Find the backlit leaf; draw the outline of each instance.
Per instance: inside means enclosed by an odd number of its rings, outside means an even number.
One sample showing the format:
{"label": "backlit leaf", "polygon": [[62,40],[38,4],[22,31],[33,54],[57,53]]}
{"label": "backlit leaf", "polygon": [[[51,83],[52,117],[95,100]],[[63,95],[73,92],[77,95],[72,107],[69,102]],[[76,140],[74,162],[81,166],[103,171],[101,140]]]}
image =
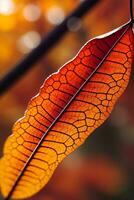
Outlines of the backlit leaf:
{"label": "backlit leaf", "polygon": [[90,41],[82,48],[75,58],[66,64],[56,73],[49,77],[41,88],[39,94],[32,99],[29,103],[28,108],[23,118],[16,122],[13,128],[13,133],[7,140],[4,149],[4,155],[1,160],[0,173],[1,188],[4,196],[8,198],[16,199],[29,197],[33,195],[46,185],[58,165],[66,156],[72,152],[82,144],[88,136],[108,118],[116,102],[124,91],[128,83],[130,75],[133,55],[133,40],[132,23],[130,22],[125,25],[108,34]]}

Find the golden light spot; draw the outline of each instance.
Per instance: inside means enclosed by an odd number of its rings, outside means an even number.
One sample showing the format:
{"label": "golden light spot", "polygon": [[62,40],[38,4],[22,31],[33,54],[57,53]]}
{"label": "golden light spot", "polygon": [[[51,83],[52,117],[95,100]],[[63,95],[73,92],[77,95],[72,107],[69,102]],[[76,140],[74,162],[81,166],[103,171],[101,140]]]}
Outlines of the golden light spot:
{"label": "golden light spot", "polygon": [[37,21],[40,17],[41,15],[41,11],[39,7],[35,4],[31,4],[33,3],[29,4],[25,7],[23,12],[25,19],[31,22]]}
{"label": "golden light spot", "polygon": [[57,6],[53,6],[51,7],[46,11],[45,16],[49,22],[55,25],[59,25],[64,19],[65,15],[63,9],[61,7]]}
{"label": "golden light spot", "polygon": [[21,36],[18,41],[18,45],[17,45],[19,50],[23,53],[25,53],[25,54],[30,52],[30,51],[38,46],[41,41],[41,37],[39,33],[36,31],[32,30],[28,32]]}

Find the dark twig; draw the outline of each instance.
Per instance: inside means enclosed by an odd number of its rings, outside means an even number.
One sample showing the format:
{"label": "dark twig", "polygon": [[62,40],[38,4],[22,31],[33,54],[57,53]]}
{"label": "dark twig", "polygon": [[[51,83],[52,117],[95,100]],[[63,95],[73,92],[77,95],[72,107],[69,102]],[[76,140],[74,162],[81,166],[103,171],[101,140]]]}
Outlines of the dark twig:
{"label": "dark twig", "polygon": [[69,31],[68,28],[67,23],[70,18],[75,17],[81,18],[81,17],[87,13],[87,11],[91,9],[96,3],[100,1],[101,0],[85,0],[84,2],[79,5],[79,7],[74,10],[63,22],[52,30],[42,41],[37,48],[36,48],[19,63],[8,72],[0,81],[0,95],[1,95],[9,89],[18,80],[29,70],[33,67],[33,63],[34,64],[43,56],[56,44],[58,40],[62,38],[63,35]]}
{"label": "dark twig", "polygon": [[130,13],[131,21],[134,22],[133,13],[133,0],[130,0]]}

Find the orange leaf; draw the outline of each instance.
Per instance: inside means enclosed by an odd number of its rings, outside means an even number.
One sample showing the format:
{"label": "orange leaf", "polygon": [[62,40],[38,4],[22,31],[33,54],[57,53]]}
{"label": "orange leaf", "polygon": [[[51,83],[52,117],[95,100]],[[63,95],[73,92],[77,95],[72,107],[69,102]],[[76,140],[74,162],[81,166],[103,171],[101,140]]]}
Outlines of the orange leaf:
{"label": "orange leaf", "polygon": [[130,75],[133,52],[133,40],[132,23],[130,22],[111,33],[102,37],[96,38],[88,42],[80,51],[75,58],[63,66],[59,71],[48,78],[42,87],[38,95],[33,98],[29,103],[28,108],[23,118],[22,118],[13,126],[13,134],[7,139],[4,150],[4,155],[1,160],[0,175],[2,192],[5,197],[14,199],[30,197],[46,185],[59,163],[69,154],[81,145],[90,134],[108,118],[116,102],[125,89],[128,83]]}

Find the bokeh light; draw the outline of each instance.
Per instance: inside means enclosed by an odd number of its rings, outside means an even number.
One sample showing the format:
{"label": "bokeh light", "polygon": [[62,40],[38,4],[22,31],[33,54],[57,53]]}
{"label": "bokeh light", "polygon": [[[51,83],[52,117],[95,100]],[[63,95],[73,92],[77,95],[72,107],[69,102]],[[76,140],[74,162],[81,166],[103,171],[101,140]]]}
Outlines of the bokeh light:
{"label": "bokeh light", "polygon": [[18,49],[23,53],[27,53],[38,46],[41,40],[41,37],[39,33],[35,31],[30,31],[26,33],[22,36],[20,38],[18,42]]}
{"label": "bokeh light", "polygon": [[39,7],[35,4],[28,4],[24,9],[23,13],[26,20],[33,22],[38,20],[39,19],[41,15],[41,11]]}
{"label": "bokeh light", "polygon": [[13,1],[11,0],[0,0],[0,14],[9,15],[15,12],[15,5]]}
{"label": "bokeh light", "polygon": [[73,17],[69,19],[67,23],[67,24],[69,31],[75,32],[79,30],[81,27],[82,26],[81,21],[80,19],[76,17]]}
{"label": "bokeh light", "polygon": [[55,25],[59,25],[64,19],[65,15],[64,11],[61,7],[57,6],[53,6],[52,8],[51,6],[45,14],[46,17],[49,22]]}

